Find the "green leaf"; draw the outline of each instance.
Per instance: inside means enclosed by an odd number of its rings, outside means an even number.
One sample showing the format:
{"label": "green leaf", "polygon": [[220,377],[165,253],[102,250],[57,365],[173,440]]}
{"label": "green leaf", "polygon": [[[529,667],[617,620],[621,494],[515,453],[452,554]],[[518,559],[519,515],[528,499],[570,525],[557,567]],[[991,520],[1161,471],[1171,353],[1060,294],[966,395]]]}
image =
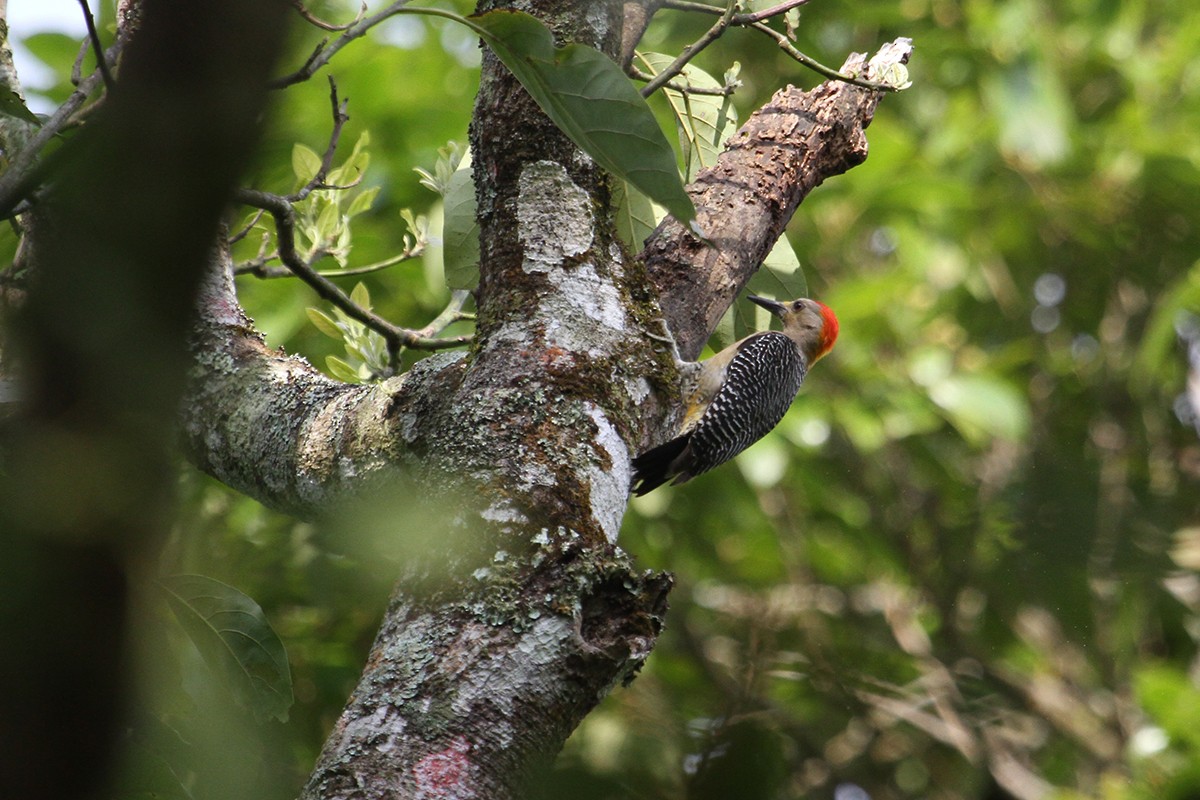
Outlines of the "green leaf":
{"label": "green leaf", "polygon": [[350,157],[339,167],[331,171],[327,178],[327,183],[332,186],[344,186],[352,184],[361,179],[370,163],[370,153],[363,152],[354,154]]}
{"label": "green leaf", "polygon": [[359,383],[363,379],[358,370],[344,360],[331,355],[326,357],[326,362],[327,368],[331,375],[339,380],[350,383]]}
{"label": "green leaf", "polygon": [[522,12],[497,10],[469,17],[470,23],[556,125],[608,172],[628,182],[668,210],[682,224],[692,223],[696,211],[682,184],[673,153],[647,104],[617,64],[596,49],[578,43],[556,49],[550,31],[535,18]]}
{"label": "green leaf", "polygon": [[315,308],[307,308],[306,313],[311,323],[321,332],[330,337],[340,341],[343,337],[343,333],[337,326],[333,319],[323,312]]}
{"label": "green leaf", "polygon": [[788,300],[808,296],[808,287],[804,273],[794,249],[786,234],[781,235],[763,262],[759,270],[749,281],[748,287],[752,293],[780,300]]}
{"label": "green leaf", "polygon": [[319,173],[322,163],[320,156],[310,148],[300,143],[296,143],[293,147],[292,154],[292,169],[300,185],[306,185]]}
{"label": "green leaf", "polygon": [[346,212],[347,216],[353,217],[370,210],[376,198],[380,191],[381,187],[376,186],[367,189],[358,194],[351,202]]}
{"label": "green leaf", "polygon": [[318,216],[315,226],[314,244],[321,244],[328,243],[338,231],[341,221],[340,211],[336,202],[329,202],[322,210]]}
{"label": "green leaf", "polygon": [[20,119],[40,127],[41,121],[27,107],[19,95],[7,87],[0,87],[0,114]]}
{"label": "green leaf", "polygon": [[23,38],[22,42],[32,55],[44,64],[57,72],[61,80],[65,81],[70,71],[70,66],[75,60],[80,50],[80,41],[78,37],[60,33],[49,32],[33,34]]}
{"label": "green leaf", "polygon": [[[663,91],[676,118],[684,151],[687,178],[692,181],[700,170],[715,164],[727,140],[737,130],[737,115],[728,96],[685,94],[665,86]],[[719,89],[725,86],[706,72],[689,64],[673,81],[692,88]],[[673,62],[673,58],[664,54],[651,52],[638,54],[649,72],[656,75]]]}
{"label": "green leaf", "polygon": [[239,704],[251,710],[258,721],[270,718],[286,721],[293,698],[290,670],[284,646],[256,602],[235,588],[210,578],[198,575],[177,575],[162,580],[160,584],[176,617],[211,669],[221,676]]}
{"label": "green leaf", "polygon": [[350,293],[350,300],[362,309],[370,310],[371,306],[371,300],[367,286],[362,282],[358,282]]}
{"label": "green leaf", "polygon": [[476,214],[475,190],[469,165],[471,160],[465,157],[448,181],[443,206],[443,255],[445,279],[448,287],[452,289],[473,289],[479,282],[479,230]]}
{"label": "green leaf", "polygon": [[645,240],[656,228],[665,212],[661,207],[654,204],[642,193],[624,181],[618,180],[613,182],[612,205],[618,234],[635,255],[643,249]]}
{"label": "green leaf", "polygon": [[115,779],[116,788],[111,796],[129,800],[192,800],[193,796],[180,776],[187,776],[196,766],[196,749],[172,727],[154,714],[139,715],[122,746],[124,752],[118,774]]}

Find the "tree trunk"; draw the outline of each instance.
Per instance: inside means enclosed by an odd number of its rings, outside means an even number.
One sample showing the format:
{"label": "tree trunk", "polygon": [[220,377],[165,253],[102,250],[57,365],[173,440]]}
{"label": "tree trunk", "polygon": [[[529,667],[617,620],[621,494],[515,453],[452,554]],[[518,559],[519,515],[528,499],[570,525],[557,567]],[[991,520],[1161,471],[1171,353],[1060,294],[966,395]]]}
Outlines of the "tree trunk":
{"label": "tree trunk", "polygon": [[[236,304],[226,252],[218,247],[204,292],[185,434],[192,457],[221,480],[275,507],[303,515],[355,514],[368,507],[395,509],[391,535],[405,537],[406,564],[359,685],[332,733],[304,792],[304,798],[394,797],[513,798],[534,769],[552,757],[575,726],[615,684],[630,680],[651,650],[663,623],[670,577],[640,572],[615,545],[628,496],[632,453],[671,428],[678,403],[678,368],[662,324],[677,335],[683,355],[693,358],[723,311],[760,263],[809,189],[866,158],[864,134],[880,95],[848,84],[828,83],[809,93],[788,88],[750,118],[716,166],[700,175],[691,191],[714,246],[703,245],[670,220],[649,239],[641,259],[632,259],[615,235],[607,176],[552,125],[506,69],[487,52],[471,135],[481,235],[477,334],[469,353],[433,355],[404,376],[373,386],[350,386],[325,378],[301,360],[268,351]],[[521,6],[546,22],[560,40],[590,43],[619,59],[622,30],[642,31],[645,21],[628,24],[622,2],[592,3],[583,14],[575,2],[540,0]],[[847,67],[865,70],[861,57]]]}

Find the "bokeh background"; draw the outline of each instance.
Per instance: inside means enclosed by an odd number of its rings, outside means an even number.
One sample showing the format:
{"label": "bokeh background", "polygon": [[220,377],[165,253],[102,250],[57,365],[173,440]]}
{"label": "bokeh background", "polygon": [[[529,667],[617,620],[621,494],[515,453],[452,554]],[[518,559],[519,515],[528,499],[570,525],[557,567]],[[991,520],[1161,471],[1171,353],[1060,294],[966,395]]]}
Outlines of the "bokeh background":
{"label": "bokeh background", "polygon": [[[657,491],[631,504],[621,541],[643,566],[675,573],[667,630],[638,680],[608,697],[575,734],[544,783],[546,797],[595,798],[1200,798],[1200,424],[1186,394],[1189,345],[1200,331],[1200,8],[1167,0],[813,2],[802,9],[796,47],[831,66],[901,35],[915,40],[910,90],[884,98],[869,132],[869,161],[814,191],[787,229],[813,295],[839,313],[841,336],[779,428],[733,463],[681,487]],[[147,589],[140,683],[146,722],[130,744],[132,774],[169,762],[184,796],[217,798],[236,784],[266,798],[294,796],[357,677],[398,565],[349,545],[338,529],[294,521],[271,512],[180,464],[178,521],[165,548],[147,561],[146,574],[204,573],[253,596],[285,642],[297,697],[288,722],[257,722],[237,707]],[[439,199],[412,169],[432,170],[448,141],[464,142],[479,71],[476,41],[452,24],[405,16],[341,51],[327,70],[350,103],[342,154],[367,133],[365,190],[379,191],[370,210],[354,217],[344,259],[350,267],[389,259],[413,233],[401,210],[428,221],[425,255],[361,278],[377,311],[404,325],[423,326],[448,299],[440,265]],[[295,144],[322,152],[330,136],[329,87],[323,75],[279,94],[251,186],[285,192],[293,187]],[[310,322],[317,299],[295,280],[240,278],[243,302],[272,342],[322,365],[354,356]],[[733,97],[742,119],[781,86],[820,81],[754,31],[731,31],[695,62],[718,78],[736,61],[743,85]],[[30,102],[44,110],[65,98],[80,38],[12,25],[42,68]],[[713,18],[665,9],[642,46],[671,54],[700,35]],[[326,33],[296,24],[289,72]],[[353,19],[355,4],[325,1],[309,7],[327,20]]]}

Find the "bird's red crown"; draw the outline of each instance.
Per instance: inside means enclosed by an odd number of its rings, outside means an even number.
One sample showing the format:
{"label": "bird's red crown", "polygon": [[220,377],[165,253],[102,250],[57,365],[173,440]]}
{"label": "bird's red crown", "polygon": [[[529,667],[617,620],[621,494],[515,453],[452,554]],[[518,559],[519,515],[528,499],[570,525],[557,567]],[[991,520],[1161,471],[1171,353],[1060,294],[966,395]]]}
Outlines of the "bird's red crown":
{"label": "bird's red crown", "polygon": [[814,301],[819,308],[823,321],[820,344],[813,359],[814,363],[829,352],[833,347],[839,334],[839,322],[832,309],[818,301]]}

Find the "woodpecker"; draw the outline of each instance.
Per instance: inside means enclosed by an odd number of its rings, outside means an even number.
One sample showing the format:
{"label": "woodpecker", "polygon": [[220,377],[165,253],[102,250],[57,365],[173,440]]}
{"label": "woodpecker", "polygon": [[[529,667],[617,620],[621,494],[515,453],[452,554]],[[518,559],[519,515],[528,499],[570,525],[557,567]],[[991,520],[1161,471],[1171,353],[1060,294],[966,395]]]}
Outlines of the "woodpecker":
{"label": "woodpecker", "polygon": [[785,415],[811,366],[831,350],[838,336],[838,321],[832,310],[818,301],[802,298],[784,303],[751,295],[747,298],[781,319],[783,332],[768,331],[756,333],[733,343],[702,363],[685,390],[686,412],[677,437],[634,458],[633,492],[640,496],[669,481],[678,485],[731,459],[770,431]]}

